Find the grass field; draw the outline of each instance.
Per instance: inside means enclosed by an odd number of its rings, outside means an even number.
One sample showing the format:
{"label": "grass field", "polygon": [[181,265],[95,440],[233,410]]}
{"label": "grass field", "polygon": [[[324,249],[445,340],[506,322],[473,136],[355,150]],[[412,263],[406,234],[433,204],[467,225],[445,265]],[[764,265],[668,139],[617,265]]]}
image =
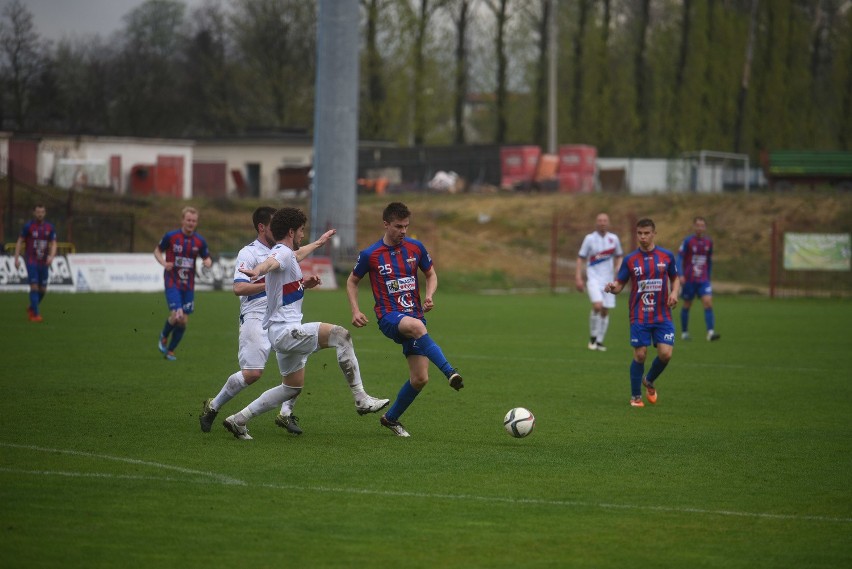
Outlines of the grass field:
{"label": "grass field", "polygon": [[[213,396],[236,367],[237,302],[229,293],[202,293],[176,362],[164,362],[154,344],[166,313],[162,294],[48,295],[42,325],[26,321],[26,294],[0,294],[2,369],[0,394],[0,567],[519,567],[852,567],[852,302],[836,300],[768,300],[764,298],[716,296],[718,342],[678,342],[670,365],[658,383],[660,402],[656,407],[629,408],[626,295],[613,315],[606,354],[586,350],[588,307],[585,295],[488,296],[438,293],[429,332],[465,377],[466,388],[455,393],[433,367],[432,382],[402,419],[413,437],[400,440],[378,425],[378,416],[358,416],[330,349],[311,357],[306,388],[296,407],[306,434],[295,438],[275,426],[270,412],[249,424],[254,441],[238,441],[217,424],[209,435],[200,433],[197,417],[203,399]],[[392,399],[407,376],[398,349],[373,326],[352,332],[368,392]],[[308,292],[305,319],[349,323],[344,292]],[[513,406],[528,406],[537,415],[537,430],[525,440],[511,439],[501,428],[502,415]],[[264,378],[224,408],[235,412],[278,379],[272,361]],[[693,309],[693,330],[700,339],[703,323],[699,310]]]}

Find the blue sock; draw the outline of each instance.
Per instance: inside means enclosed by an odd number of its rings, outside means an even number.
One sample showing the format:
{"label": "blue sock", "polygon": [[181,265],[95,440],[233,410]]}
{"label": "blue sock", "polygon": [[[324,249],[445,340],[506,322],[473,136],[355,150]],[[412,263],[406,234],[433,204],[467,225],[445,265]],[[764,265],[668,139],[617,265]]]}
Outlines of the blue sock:
{"label": "blue sock", "polygon": [[649,383],[653,383],[656,378],[662,373],[668,364],[668,362],[663,363],[657,356],[653,361],[649,372],[646,377]]}
{"label": "blue sock", "polygon": [[161,333],[161,337],[166,338],[168,337],[171,332],[175,329],[175,326],[169,323],[168,318],[165,323],[164,327]]}
{"label": "blue sock", "polygon": [[634,360],[631,361],[630,371],[631,393],[633,397],[641,397],[641,383],[644,370],[644,363],[640,363]]}
{"label": "blue sock", "polygon": [[714,314],[712,308],[705,309],[704,315],[706,326],[708,331],[710,330],[714,330]]}
{"label": "blue sock", "polygon": [[169,341],[168,351],[174,351],[181,340],[186,330],[186,327],[174,327],[170,343]]}
{"label": "blue sock", "polygon": [[415,340],[415,341],[426,357],[441,370],[448,379],[456,370],[451,366],[438,345],[432,340],[428,334],[425,335]]}
{"label": "blue sock", "polygon": [[682,308],[681,313],[681,328],[684,333],[688,331],[689,312],[687,308]]}
{"label": "blue sock", "polygon": [[46,291],[39,290],[38,293],[38,299],[40,303],[43,299],[46,293]]}
{"label": "blue sock", "polygon": [[37,291],[30,291],[29,296],[30,303],[30,307],[32,310],[33,314],[39,315],[39,296]]}
{"label": "blue sock", "polygon": [[398,393],[397,397],[390,409],[386,413],[386,417],[391,420],[398,420],[401,415],[405,412],[420,392],[413,387],[408,379],[403,385]]}

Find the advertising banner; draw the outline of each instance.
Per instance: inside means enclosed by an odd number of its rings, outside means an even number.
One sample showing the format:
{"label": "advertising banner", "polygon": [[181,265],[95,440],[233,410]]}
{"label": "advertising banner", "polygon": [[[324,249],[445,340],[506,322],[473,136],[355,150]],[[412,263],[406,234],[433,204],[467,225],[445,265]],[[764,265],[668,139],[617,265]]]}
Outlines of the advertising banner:
{"label": "advertising banner", "polygon": [[[164,290],[163,269],[151,253],[89,253],[81,254],[58,255],[54,260],[49,271],[49,290],[53,292],[159,292]],[[231,290],[236,260],[235,256],[223,256],[214,260],[211,268],[205,268],[199,259],[196,265],[196,291]],[[26,267],[22,260],[15,269],[12,255],[0,255],[0,292],[23,292],[29,290]],[[330,258],[312,257],[302,261],[300,265],[305,275],[318,274],[324,283],[317,290],[333,290],[338,287]]]}
{"label": "advertising banner", "polygon": [[850,257],[850,234],[784,233],[784,255],[783,266],[785,270],[840,271],[850,271]]}
{"label": "advertising banner", "polygon": [[69,255],[77,292],[150,292],[163,290],[163,270],[152,254],[117,254],[99,253],[97,254],[75,254]]}
{"label": "advertising banner", "polygon": [[[27,270],[23,258],[19,258],[19,267],[14,267],[14,257],[10,255],[1,255],[0,260],[0,292],[13,292],[30,291]],[[74,292],[74,284],[68,256],[64,255],[57,255],[52,262],[49,272],[48,288],[53,292]]]}

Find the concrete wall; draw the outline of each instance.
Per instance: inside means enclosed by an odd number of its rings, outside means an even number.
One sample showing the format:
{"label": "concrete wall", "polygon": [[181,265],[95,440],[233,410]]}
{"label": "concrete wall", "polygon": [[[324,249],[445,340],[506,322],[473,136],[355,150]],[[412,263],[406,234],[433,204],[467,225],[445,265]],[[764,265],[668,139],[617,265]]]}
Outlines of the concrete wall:
{"label": "concrete wall", "polygon": [[278,169],[283,167],[300,166],[311,166],[313,157],[313,142],[307,138],[301,141],[283,141],[279,139],[265,140],[241,140],[197,141],[194,150],[194,160],[201,162],[225,162],[227,171],[228,196],[232,197],[238,194],[231,175],[232,170],[239,170],[248,181],[248,164],[258,164],[260,168],[260,178],[259,197],[266,199],[278,199]]}
{"label": "concrete wall", "polygon": [[109,172],[110,160],[112,156],[121,156],[121,173],[118,179],[109,179],[109,184],[116,193],[127,194],[130,190],[130,171],[133,166],[139,164],[156,165],[158,156],[178,156],[183,158],[183,199],[192,198],[192,178],[193,142],[170,139],[153,139],[106,137],[63,137],[44,137],[40,142],[37,178],[42,183],[53,183],[57,165],[64,159],[68,159],[92,163],[105,163]]}

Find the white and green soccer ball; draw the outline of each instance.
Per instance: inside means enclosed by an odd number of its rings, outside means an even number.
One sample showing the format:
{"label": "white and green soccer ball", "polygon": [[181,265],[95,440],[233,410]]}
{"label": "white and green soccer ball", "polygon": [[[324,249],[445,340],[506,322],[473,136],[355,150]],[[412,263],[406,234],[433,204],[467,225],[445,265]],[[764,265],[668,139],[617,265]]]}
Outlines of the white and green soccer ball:
{"label": "white and green soccer ball", "polygon": [[521,407],[517,407],[510,410],[505,416],[503,423],[504,427],[509,434],[516,438],[522,438],[531,434],[535,426],[535,417],[528,409]]}

